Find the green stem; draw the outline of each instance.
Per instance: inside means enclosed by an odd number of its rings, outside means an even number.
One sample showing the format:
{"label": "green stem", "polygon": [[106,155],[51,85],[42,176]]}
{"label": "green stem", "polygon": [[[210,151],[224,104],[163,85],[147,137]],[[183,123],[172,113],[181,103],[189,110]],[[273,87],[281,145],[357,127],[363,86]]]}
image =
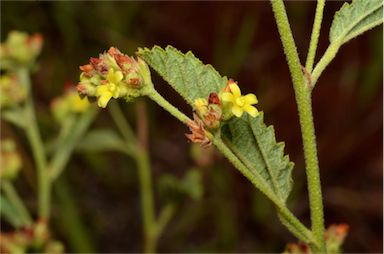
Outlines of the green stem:
{"label": "green stem", "polygon": [[157,220],[156,227],[156,237],[159,238],[172,217],[175,211],[175,207],[174,204],[167,204],[162,210]]}
{"label": "green stem", "polygon": [[137,152],[137,157],[136,157],[139,174],[140,187],[141,199],[141,204],[143,216],[143,227],[145,240],[144,253],[152,253],[156,251],[157,239],[154,231],[155,219],[154,206],[154,202],[152,186],[151,171],[147,152],[140,148]]}
{"label": "green stem", "polygon": [[89,230],[86,226],[79,210],[81,208],[76,197],[73,192],[73,187],[71,187],[65,177],[66,176],[62,176],[56,182],[54,186],[55,193],[60,206],[60,213],[58,213],[58,217],[59,221],[65,221],[65,223],[61,223],[57,226],[61,227],[64,232],[64,236],[68,242],[69,247],[71,248],[73,252],[84,253],[95,253],[94,245],[91,238],[89,234]]}
{"label": "green stem", "polygon": [[60,146],[56,151],[49,165],[50,171],[50,175],[51,181],[55,181],[60,175],[64,169],[78,141],[84,134],[95,117],[97,111],[93,109],[88,110],[90,111],[85,112],[79,116],[78,115],[77,121],[73,123],[71,132],[65,138],[63,142]]}
{"label": "green stem", "polygon": [[323,16],[323,12],[325,3],[325,0],[318,0],[317,3],[316,12],[313,27],[311,36],[310,45],[306,62],[306,69],[308,73],[311,73],[312,71],[313,66],[317,48],[319,35],[320,35],[320,30]]}
{"label": "green stem", "polygon": [[135,134],[131,127],[126,120],[124,115],[117,101],[113,100],[108,107],[110,113],[112,118],[115,123],[121,134],[125,139],[125,140],[131,144],[134,143],[134,145],[137,141]]}
{"label": "green stem", "polygon": [[7,181],[3,181],[1,184],[1,188],[2,188],[6,196],[10,202],[18,212],[23,222],[23,225],[30,225],[32,224],[32,220],[30,215],[23,202],[19,196],[12,183]]}
{"label": "green stem", "polygon": [[39,217],[45,219],[49,220],[50,200],[50,181],[48,172],[47,167],[47,162],[43,144],[40,133],[38,128],[36,116],[33,103],[32,92],[29,75],[29,69],[23,68],[18,71],[18,75],[21,82],[27,89],[28,93],[28,97],[25,103],[25,107],[26,119],[28,123],[25,127],[26,134],[29,141],[35,162],[37,171],[38,191],[38,203]]}
{"label": "green stem", "polygon": [[144,247],[144,253],[154,253],[156,250],[157,242],[154,203],[152,184],[152,180],[150,164],[148,154],[147,152],[136,137],[131,127],[125,118],[118,104],[112,102],[109,108],[111,116],[117,127],[125,139],[125,141],[128,146],[132,146],[133,142],[135,149],[135,153],[133,155],[136,161],[138,168],[140,186],[141,202],[141,208],[143,216]]}
{"label": "green stem", "polygon": [[308,187],[311,215],[312,229],[314,236],[319,244],[320,248],[314,248],[313,252],[326,252],[324,237],[324,220],[321,187],[315,134],[312,111],[311,98],[310,89],[307,88],[301,69],[301,66],[290,26],[283,1],[281,0],[271,0],[272,6],[280,36],[291,74],[298,109],[304,149],[304,155],[306,164],[306,168]]}
{"label": "green stem", "polygon": [[324,54],[320,60],[316,65],[312,73],[312,86],[314,87],[317,81],[322,73],[328,65],[335,57],[341,45],[341,42],[337,41],[336,41],[332,43],[331,43]]}
{"label": "green stem", "polygon": [[226,145],[222,141],[219,137],[215,137],[213,141],[214,144],[221,152],[252,184],[261,191],[275,204],[277,209],[282,216],[288,221],[292,228],[288,227],[289,230],[297,236],[301,240],[308,243],[316,244],[316,241],[309,230],[298,220],[280,200],[268,190],[268,186],[264,186],[260,180],[254,175],[248,169]]}
{"label": "green stem", "polygon": [[166,100],[154,89],[148,94],[148,96],[172,115],[178,119],[182,122],[185,123],[191,119],[181,112],[175,107]]}

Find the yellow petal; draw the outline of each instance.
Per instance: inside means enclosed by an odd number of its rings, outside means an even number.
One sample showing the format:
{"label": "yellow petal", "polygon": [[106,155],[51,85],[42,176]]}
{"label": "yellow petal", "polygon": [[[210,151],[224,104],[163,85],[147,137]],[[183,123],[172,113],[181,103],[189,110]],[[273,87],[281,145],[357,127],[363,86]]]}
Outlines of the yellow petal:
{"label": "yellow petal", "polygon": [[120,71],[116,71],[114,74],[114,83],[117,84],[123,79],[123,73]]}
{"label": "yellow petal", "polygon": [[251,104],[249,105],[256,104],[258,103],[257,97],[253,94],[248,94],[244,96],[245,102],[247,104]]}
{"label": "yellow petal", "polygon": [[241,92],[239,86],[235,83],[231,83],[229,86],[232,93],[235,97],[239,97],[241,96]]}
{"label": "yellow petal", "polygon": [[245,105],[243,108],[245,112],[246,111],[247,113],[253,117],[256,117],[258,115],[258,111],[255,107],[248,104],[249,105]]}
{"label": "yellow petal", "polygon": [[101,96],[99,97],[98,102],[98,106],[104,108],[106,107],[109,101],[112,97],[112,93],[108,92],[105,93]]}
{"label": "yellow petal", "polygon": [[113,98],[117,99],[119,97],[120,93],[120,87],[115,84],[111,84],[113,83],[109,84],[109,90],[112,94]]}
{"label": "yellow petal", "polygon": [[243,113],[243,109],[235,105],[232,107],[232,113],[237,117],[241,117]]}
{"label": "yellow petal", "polygon": [[99,85],[98,87],[97,85],[96,92],[96,96],[102,96],[104,93],[109,92],[108,86],[106,85]]}
{"label": "yellow petal", "polygon": [[233,94],[232,94],[228,92],[224,92],[223,94],[222,92],[221,99],[225,102],[234,102],[234,98]]}
{"label": "yellow petal", "polygon": [[114,83],[113,80],[114,82],[114,71],[111,67],[108,71],[107,77],[106,78],[109,82]]}

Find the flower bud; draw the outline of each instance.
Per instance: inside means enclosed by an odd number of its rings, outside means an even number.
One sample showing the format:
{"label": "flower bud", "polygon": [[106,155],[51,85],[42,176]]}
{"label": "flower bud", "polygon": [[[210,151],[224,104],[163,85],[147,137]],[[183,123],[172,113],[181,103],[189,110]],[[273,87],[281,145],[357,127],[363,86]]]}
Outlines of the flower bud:
{"label": "flower bud", "polygon": [[77,93],[75,89],[71,88],[69,88],[65,93],[63,96],[54,99],[51,104],[51,109],[53,114],[55,118],[58,122],[62,122],[71,114],[80,114],[85,112],[90,108],[90,104],[87,98],[81,98],[79,94]]}
{"label": "flower bud", "polygon": [[220,125],[221,120],[222,116],[222,107],[219,99],[217,94],[215,93],[211,93],[208,98],[208,100],[201,98],[196,99],[194,105],[195,110],[198,115],[203,121],[206,127],[210,129],[217,129]]}
{"label": "flower bud", "polygon": [[16,149],[16,146],[13,140],[9,139],[4,139],[6,140],[1,140],[1,150],[0,171],[0,179],[3,180],[11,180],[15,178],[18,174],[22,166],[22,162],[21,158]]}
{"label": "flower bud", "polygon": [[105,108],[111,98],[122,98],[128,101],[145,94],[145,87],[152,85],[149,68],[145,62],[140,59],[137,60],[121,53],[118,49],[111,47],[107,52],[100,54],[99,58],[91,58],[89,64],[80,66],[80,70],[82,71],[77,89],[80,95],[97,98],[99,107]]}
{"label": "flower bud", "polygon": [[1,44],[0,49],[0,58],[2,62],[2,68],[7,69],[14,69],[20,66],[28,66],[33,63],[36,57],[40,54],[43,42],[43,37],[39,34],[35,34],[30,36],[25,33],[17,31],[13,31],[9,33],[9,34],[5,42]]}
{"label": "flower bud", "polygon": [[21,103],[25,100],[27,93],[24,87],[20,84],[16,75],[5,75],[0,77],[0,90],[1,94],[0,99],[0,108],[7,108],[15,106]]}
{"label": "flower bud", "polygon": [[204,129],[204,124],[197,115],[198,114],[193,114],[194,119],[193,121],[191,120],[187,122],[187,126],[188,126],[191,132],[191,134],[185,134],[185,135],[190,141],[194,143],[198,143],[204,148],[206,148],[210,146],[212,142],[211,143],[210,134]]}

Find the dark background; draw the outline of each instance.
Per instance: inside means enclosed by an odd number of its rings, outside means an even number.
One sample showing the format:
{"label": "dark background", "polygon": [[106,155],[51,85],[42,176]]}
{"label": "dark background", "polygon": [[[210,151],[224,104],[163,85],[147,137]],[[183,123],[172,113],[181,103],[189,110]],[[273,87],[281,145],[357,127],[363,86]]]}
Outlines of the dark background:
{"label": "dark background", "polygon": [[[38,32],[44,36],[44,49],[39,59],[40,69],[34,76],[33,89],[44,137],[48,138],[57,133],[58,126],[52,122],[49,107],[52,98],[62,94],[64,84],[69,81],[77,83],[79,74],[78,67],[110,46],[116,46],[124,53],[133,54],[138,47],[170,44],[184,52],[191,50],[205,63],[210,63],[222,74],[237,80],[245,93],[254,92],[259,100],[258,109],[264,111],[266,124],[273,124],[279,141],[285,141],[287,152],[296,165],[293,174],[295,185],[289,201],[294,212],[308,225],[309,213],[300,133],[293,89],[270,5],[267,1],[255,2],[7,2],[1,1],[1,35],[3,41],[10,30],[19,30],[31,33]],[[313,93],[313,104],[324,198],[326,225],[343,222],[350,225],[350,232],[345,244],[345,252],[382,252],[382,131],[383,99],[382,80],[383,31],[381,26],[343,45],[334,61],[326,68]],[[165,172],[181,176],[192,167],[199,167],[203,174],[205,192],[201,201],[186,200],[179,208],[160,241],[159,252],[281,252],[287,242],[296,241],[280,223],[270,203],[224,159],[217,155],[210,156],[208,165],[202,166],[190,156],[190,147],[183,135],[188,129],[148,99],[150,131],[150,149],[155,185],[159,176]],[[65,242],[67,252],[91,251],[104,252],[139,252],[142,244],[140,203],[137,176],[133,161],[118,153],[78,153],[74,155],[63,177],[66,183],[65,199],[56,192],[53,198],[53,231],[56,238]],[[287,10],[301,59],[304,64],[308,46],[316,4],[312,2],[288,2]],[[32,167],[27,144],[21,139],[20,143],[24,148],[25,169],[17,185],[32,210],[35,205],[34,182],[31,178]],[[328,34],[333,15],[343,2],[326,2],[325,12],[316,62],[329,45]],[[178,95],[169,88],[161,79],[153,75],[158,91],[189,115],[190,110]],[[106,111],[100,113],[93,126],[114,126]],[[135,104],[121,103],[134,126]],[[12,126],[2,123],[3,132],[10,135],[20,134]],[[161,200],[157,198],[157,206],[161,207]],[[73,218],[80,215],[80,221]]]}

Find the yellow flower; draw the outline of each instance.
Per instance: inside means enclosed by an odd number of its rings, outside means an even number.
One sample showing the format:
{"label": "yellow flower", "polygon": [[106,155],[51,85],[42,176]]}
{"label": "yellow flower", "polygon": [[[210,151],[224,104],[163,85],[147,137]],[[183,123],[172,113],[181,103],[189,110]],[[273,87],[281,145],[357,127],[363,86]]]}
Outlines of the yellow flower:
{"label": "yellow flower", "polygon": [[195,100],[194,105],[197,112],[202,116],[206,114],[208,110],[208,102],[207,100],[202,98],[199,98]]}
{"label": "yellow flower", "polygon": [[119,83],[122,81],[123,77],[123,73],[120,71],[115,71],[112,68],[108,70],[107,79],[108,83],[97,86],[96,91],[96,96],[98,96],[99,97],[98,102],[98,106],[104,108],[106,107],[109,101],[112,97],[116,99],[117,98],[119,97],[120,90]]}
{"label": "yellow flower", "polygon": [[232,108],[231,109],[232,113],[237,117],[241,117],[244,111],[251,115],[252,117],[256,117],[258,114],[258,110],[253,106],[251,105],[259,103],[255,95],[253,94],[248,94],[244,96],[241,95],[241,93],[240,89],[236,83],[232,82],[229,84],[229,88],[230,92],[223,92],[221,96],[222,101],[227,102],[225,103],[230,103]]}
{"label": "yellow flower", "polygon": [[87,98],[82,98],[77,94],[79,93],[74,93],[70,95],[69,99],[71,107],[73,112],[78,113],[82,113],[86,111],[89,108],[90,104]]}

